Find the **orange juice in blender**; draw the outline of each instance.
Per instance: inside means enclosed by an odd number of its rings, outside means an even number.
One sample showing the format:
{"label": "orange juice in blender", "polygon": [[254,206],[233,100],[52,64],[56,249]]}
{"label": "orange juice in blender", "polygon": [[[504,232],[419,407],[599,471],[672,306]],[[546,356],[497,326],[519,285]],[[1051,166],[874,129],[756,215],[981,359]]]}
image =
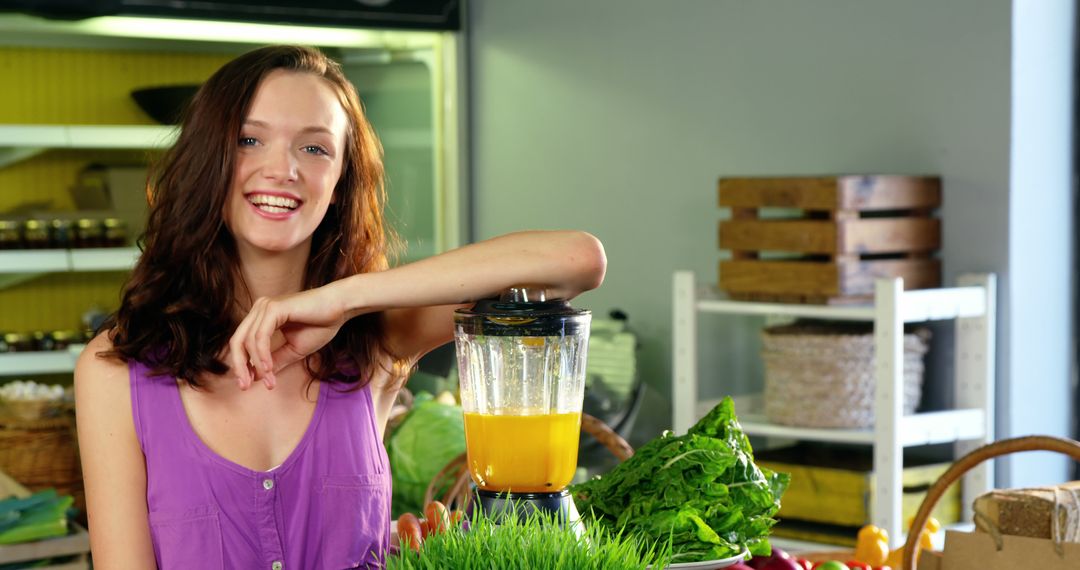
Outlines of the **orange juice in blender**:
{"label": "orange juice in blender", "polygon": [[510,289],[501,298],[479,300],[472,308],[455,311],[455,336],[469,471],[477,487],[478,508],[487,516],[522,515],[532,510],[553,514],[564,523],[580,530],[579,516],[567,488],[576,470],[585,380],[585,371],[591,312],[573,307],[564,299],[546,299],[543,290],[523,286]]}
{"label": "orange juice in blender", "polygon": [[468,454],[468,465],[473,478],[481,489],[516,492],[553,492],[563,490],[570,482],[576,469],[581,418],[580,412],[532,415],[520,415],[465,413],[465,432]]}

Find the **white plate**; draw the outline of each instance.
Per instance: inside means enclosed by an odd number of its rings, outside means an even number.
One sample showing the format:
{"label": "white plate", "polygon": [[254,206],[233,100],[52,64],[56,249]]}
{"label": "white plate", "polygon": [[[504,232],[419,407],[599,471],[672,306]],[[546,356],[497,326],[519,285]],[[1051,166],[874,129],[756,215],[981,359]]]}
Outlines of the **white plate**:
{"label": "white plate", "polygon": [[709,570],[725,568],[732,566],[742,561],[747,557],[749,553],[744,551],[744,552],[736,556],[723,559],[694,562],[675,563],[665,567],[665,570]]}

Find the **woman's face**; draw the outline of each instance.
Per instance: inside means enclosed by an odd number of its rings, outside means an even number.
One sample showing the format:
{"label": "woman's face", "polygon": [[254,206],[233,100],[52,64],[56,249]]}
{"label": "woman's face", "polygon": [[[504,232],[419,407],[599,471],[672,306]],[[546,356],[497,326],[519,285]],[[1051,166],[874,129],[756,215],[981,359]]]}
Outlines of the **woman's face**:
{"label": "woman's face", "polygon": [[313,233],[326,213],[342,170],[348,119],[330,84],[316,75],[275,69],[264,78],[257,89],[237,141],[238,151],[224,219],[242,250],[260,250],[266,252],[286,252],[301,246],[308,247]]}

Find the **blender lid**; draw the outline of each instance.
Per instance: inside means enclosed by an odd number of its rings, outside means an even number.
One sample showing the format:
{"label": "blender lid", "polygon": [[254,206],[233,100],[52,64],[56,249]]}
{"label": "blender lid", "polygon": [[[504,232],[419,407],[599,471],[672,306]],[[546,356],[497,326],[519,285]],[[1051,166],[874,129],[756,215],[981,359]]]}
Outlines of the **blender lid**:
{"label": "blender lid", "polygon": [[591,318],[591,311],[584,309],[574,309],[566,299],[547,299],[542,288],[512,287],[506,291],[497,299],[484,299],[479,301],[470,309],[459,309],[455,311],[455,320],[459,323],[474,323],[484,328],[484,334],[507,335],[526,335],[562,333],[575,333],[582,322],[587,323]]}

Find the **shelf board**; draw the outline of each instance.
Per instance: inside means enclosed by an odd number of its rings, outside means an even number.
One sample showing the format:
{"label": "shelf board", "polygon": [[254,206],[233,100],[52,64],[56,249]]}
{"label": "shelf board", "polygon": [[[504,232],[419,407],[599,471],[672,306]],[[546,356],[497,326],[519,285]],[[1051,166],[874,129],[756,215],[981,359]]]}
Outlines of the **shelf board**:
{"label": "shelf board", "polygon": [[731,314],[756,315],[769,315],[814,318],[860,321],[874,321],[874,310],[872,306],[832,306],[738,301],[722,298],[713,293],[714,298],[708,298],[709,293],[702,291],[696,304],[698,311]]}
{"label": "shelf board", "polygon": [[36,273],[68,271],[70,266],[68,250],[58,249],[54,250],[20,250],[0,251],[0,273]]}
{"label": "shelf board", "polygon": [[93,248],[69,250],[71,271],[120,271],[132,269],[140,254],[139,248],[134,247],[125,247],[123,248]]}
{"label": "shelf board", "polygon": [[85,345],[70,345],[66,350],[13,353],[0,354],[0,376],[8,376],[67,373],[73,372],[77,358],[85,347]]}
{"label": "shelf board", "polygon": [[[978,439],[984,436],[984,411],[977,409],[959,409],[915,414],[903,417],[899,432],[901,445],[907,447]],[[750,404],[762,401],[759,395],[740,398],[736,403],[739,421],[745,434],[754,436],[837,443],[869,445],[874,444],[874,432],[872,428],[854,429],[811,428],[783,425],[772,422],[762,413],[760,405]],[[719,400],[700,402],[697,409],[698,418],[702,417],[717,404]]]}
{"label": "shelf board", "polygon": [[36,274],[52,272],[83,271],[121,271],[131,269],[140,253],[137,247],[115,248],[53,249],[0,251],[0,274]]}
{"label": "shelf board", "polygon": [[[871,305],[841,305],[837,306],[743,301],[730,300],[712,286],[698,287],[696,309],[701,312],[770,316],[782,316],[872,322],[875,317],[875,307]],[[985,313],[985,291],[980,287],[954,287],[934,289],[905,291],[902,296],[900,311],[903,322],[910,323],[980,316]]]}
{"label": "shelf board", "polygon": [[0,128],[0,168],[31,157],[49,148],[80,149],[163,149],[172,145],[177,135],[177,128],[170,126],[144,125],[47,125],[25,124],[2,124]]}

